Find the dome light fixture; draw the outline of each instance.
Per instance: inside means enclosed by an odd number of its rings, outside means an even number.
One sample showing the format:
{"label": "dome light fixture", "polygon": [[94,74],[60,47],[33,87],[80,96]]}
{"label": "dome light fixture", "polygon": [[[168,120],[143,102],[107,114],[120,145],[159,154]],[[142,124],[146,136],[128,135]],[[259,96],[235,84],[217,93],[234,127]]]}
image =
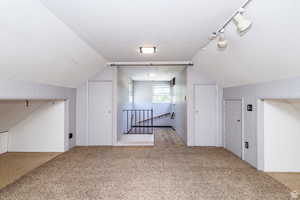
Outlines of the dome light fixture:
{"label": "dome light fixture", "polygon": [[228,40],[226,40],[224,30],[223,28],[219,33],[219,39],[217,43],[218,48],[221,49],[226,49],[228,45]]}
{"label": "dome light fixture", "polygon": [[139,47],[140,53],[143,54],[152,54],[156,53],[157,49],[154,45],[153,47]]}

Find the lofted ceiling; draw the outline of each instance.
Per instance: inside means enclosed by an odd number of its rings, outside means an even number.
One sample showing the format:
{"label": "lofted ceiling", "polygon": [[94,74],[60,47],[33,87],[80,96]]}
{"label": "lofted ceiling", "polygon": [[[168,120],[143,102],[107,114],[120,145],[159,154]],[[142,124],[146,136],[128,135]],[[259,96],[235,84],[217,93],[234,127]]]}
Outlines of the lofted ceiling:
{"label": "lofted ceiling", "polygon": [[[206,41],[210,34],[218,28],[245,0],[232,0],[225,3],[221,0],[208,0],[204,1],[196,0],[137,0],[41,0],[44,4],[50,10],[60,19],[71,28],[85,41],[108,60],[113,62],[120,61],[173,61],[190,60]],[[158,53],[154,56],[141,56],[138,51],[138,47],[142,45],[158,46]]]}
{"label": "lofted ceiling", "polygon": [[[253,0],[247,9],[246,16],[253,21],[253,27],[243,38],[237,35],[234,25],[230,24],[226,31],[226,36],[229,41],[229,47],[224,51],[219,51],[214,40],[205,50],[200,50],[201,46],[206,43],[208,38],[245,0],[233,0],[224,2],[220,0],[174,0],[170,1],[156,0],[30,0],[24,1],[12,0],[0,0],[0,41],[1,45],[0,74],[1,80],[23,80],[70,87],[75,87],[102,70],[107,62],[162,61],[173,61],[194,60],[194,69],[207,78],[215,80],[222,86],[226,87],[295,77],[300,76],[300,56],[299,52],[300,42],[298,38],[300,27],[300,0]],[[141,56],[137,48],[142,45],[157,46],[158,52],[153,56]],[[160,72],[157,77],[161,76]]]}
{"label": "lofted ceiling", "polygon": [[229,45],[227,49],[221,51],[217,49],[216,42],[212,42],[205,50],[199,51],[193,60],[198,71],[213,80],[216,80],[221,86],[228,87],[256,83],[289,78],[300,77],[300,41],[299,37],[300,25],[300,1],[294,0],[255,0],[248,6],[246,14],[247,18],[253,20],[253,25],[250,31],[242,37],[238,36],[235,26],[231,24],[226,30],[225,34],[229,41]]}
{"label": "lofted ceiling", "polygon": [[104,58],[82,40],[69,28],[56,17],[46,8],[43,6],[39,0],[28,0],[24,1],[14,0],[0,0],[0,45],[1,54],[0,65],[0,80],[23,80],[62,86],[74,87],[86,80],[104,67],[106,62]]}

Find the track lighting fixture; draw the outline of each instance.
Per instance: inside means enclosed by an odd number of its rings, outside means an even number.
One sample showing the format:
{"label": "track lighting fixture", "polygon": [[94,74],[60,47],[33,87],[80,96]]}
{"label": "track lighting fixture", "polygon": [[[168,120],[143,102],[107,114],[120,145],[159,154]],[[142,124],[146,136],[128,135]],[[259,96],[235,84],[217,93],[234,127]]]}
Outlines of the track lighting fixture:
{"label": "track lighting fixture", "polygon": [[252,0],[246,0],[246,2],[235,12],[233,14],[216,32],[213,32],[209,38],[209,40],[200,48],[203,50],[205,50],[206,46],[213,40],[218,39],[217,45],[219,49],[225,49],[228,45],[228,40],[226,40],[224,32],[225,28],[232,22],[236,25],[238,33],[242,36],[243,35],[251,28],[252,22],[244,17],[243,14],[245,11],[245,9]]}
{"label": "track lighting fixture", "polygon": [[234,19],[232,19],[237,28],[237,30],[240,34],[244,34],[245,33],[251,28],[252,22],[244,17],[242,14],[243,14],[243,11],[239,11],[233,18]]}
{"label": "track lighting fixture", "polygon": [[219,49],[226,49],[228,45],[228,40],[226,40],[225,36],[224,29],[222,29],[219,34],[219,39],[217,45]]}

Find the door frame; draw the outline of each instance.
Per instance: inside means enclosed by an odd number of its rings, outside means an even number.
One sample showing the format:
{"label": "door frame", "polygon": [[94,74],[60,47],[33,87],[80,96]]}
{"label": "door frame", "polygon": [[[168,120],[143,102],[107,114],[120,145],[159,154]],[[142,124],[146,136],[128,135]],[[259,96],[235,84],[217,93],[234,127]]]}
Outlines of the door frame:
{"label": "door frame", "polygon": [[241,118],[242,122],[241,131],[242,136],[241,137],[241,144],[242,148],[241,157],[242,160],[245,160],[245,144],[244,146],[245,138],[245,118],[245,110],[244,99],[243,97],[241,98],[224,98],[223,101],[223,127],[222,125],[223,133],[223,140],[224,148],[226,148],[226,101],[240,101],[241,103]]}
{"label": "door frame", "polygon": [[220,124],[221,120],[220,119],[221,112],[220,107],[221,106],[219,102],[220,102],[220,94],[218,85],[214,84],[193,84],[193,107],[192,112],[193,110],[192,117],[193,123],[192,128],[193,142],[193,146],[196,146],[196,133],[195,126],[196,122],[195,118],[196,118],[195,114],[196,110],[196,87],[199,86],[214,86],[216,89],[216,110],[216,116],[217,126],[216,130],[217,132],[215,140],[216,140],[216,146],[222,145],[218,143],[223,140],[222,139],[220,135],[220,128],[221,130]]}
{"label": "door frame", "polygon": [[86,129],[87,133],[86,136],[87,146],[91,146],[89,144],[89,92],[90,94],[89,89],[90,83],[111,83],[112,87],[112,112],[111,110],[112,118],[111,128],[112,132],[111,136],[112,138],[112,145],[110,146],[114,146],[115,145],[114,138],[114,123],[113,125],[115,113],[114,104],[115,102],[113,98],[114,94],[114,82],[110,80],[88,80],[86,83],[87,87],[86,92],[87,93],[86,98]]}

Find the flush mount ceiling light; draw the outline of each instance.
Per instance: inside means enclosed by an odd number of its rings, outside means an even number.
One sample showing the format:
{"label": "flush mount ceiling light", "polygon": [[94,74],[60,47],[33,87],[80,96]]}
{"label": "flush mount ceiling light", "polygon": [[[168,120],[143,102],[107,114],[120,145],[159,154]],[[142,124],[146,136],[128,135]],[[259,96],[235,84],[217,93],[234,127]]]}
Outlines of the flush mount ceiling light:
{"label": "flush mount ceiling light", "polygon": [[237,28],[237,31],[241,34],[245,33],[246,32],[251,28],[252,23],[251,21],[247,19],[242,15],[244,11],[244,9],[240,10],[233,18],[233,21]]}
{"label": "flush mount ceiling light", "polygon": [[157,49],[156,47],[139,47],[141,55],[142,54],[152,54],[156,53]]}
{"label": "flush mount ceiling light", "polygon": [[220,31],[219,38],[217,45],[219,49],[223,49],[227,48],[228,44],[228,40],[226,40],[224,32],[224,29],[223,29]]}

